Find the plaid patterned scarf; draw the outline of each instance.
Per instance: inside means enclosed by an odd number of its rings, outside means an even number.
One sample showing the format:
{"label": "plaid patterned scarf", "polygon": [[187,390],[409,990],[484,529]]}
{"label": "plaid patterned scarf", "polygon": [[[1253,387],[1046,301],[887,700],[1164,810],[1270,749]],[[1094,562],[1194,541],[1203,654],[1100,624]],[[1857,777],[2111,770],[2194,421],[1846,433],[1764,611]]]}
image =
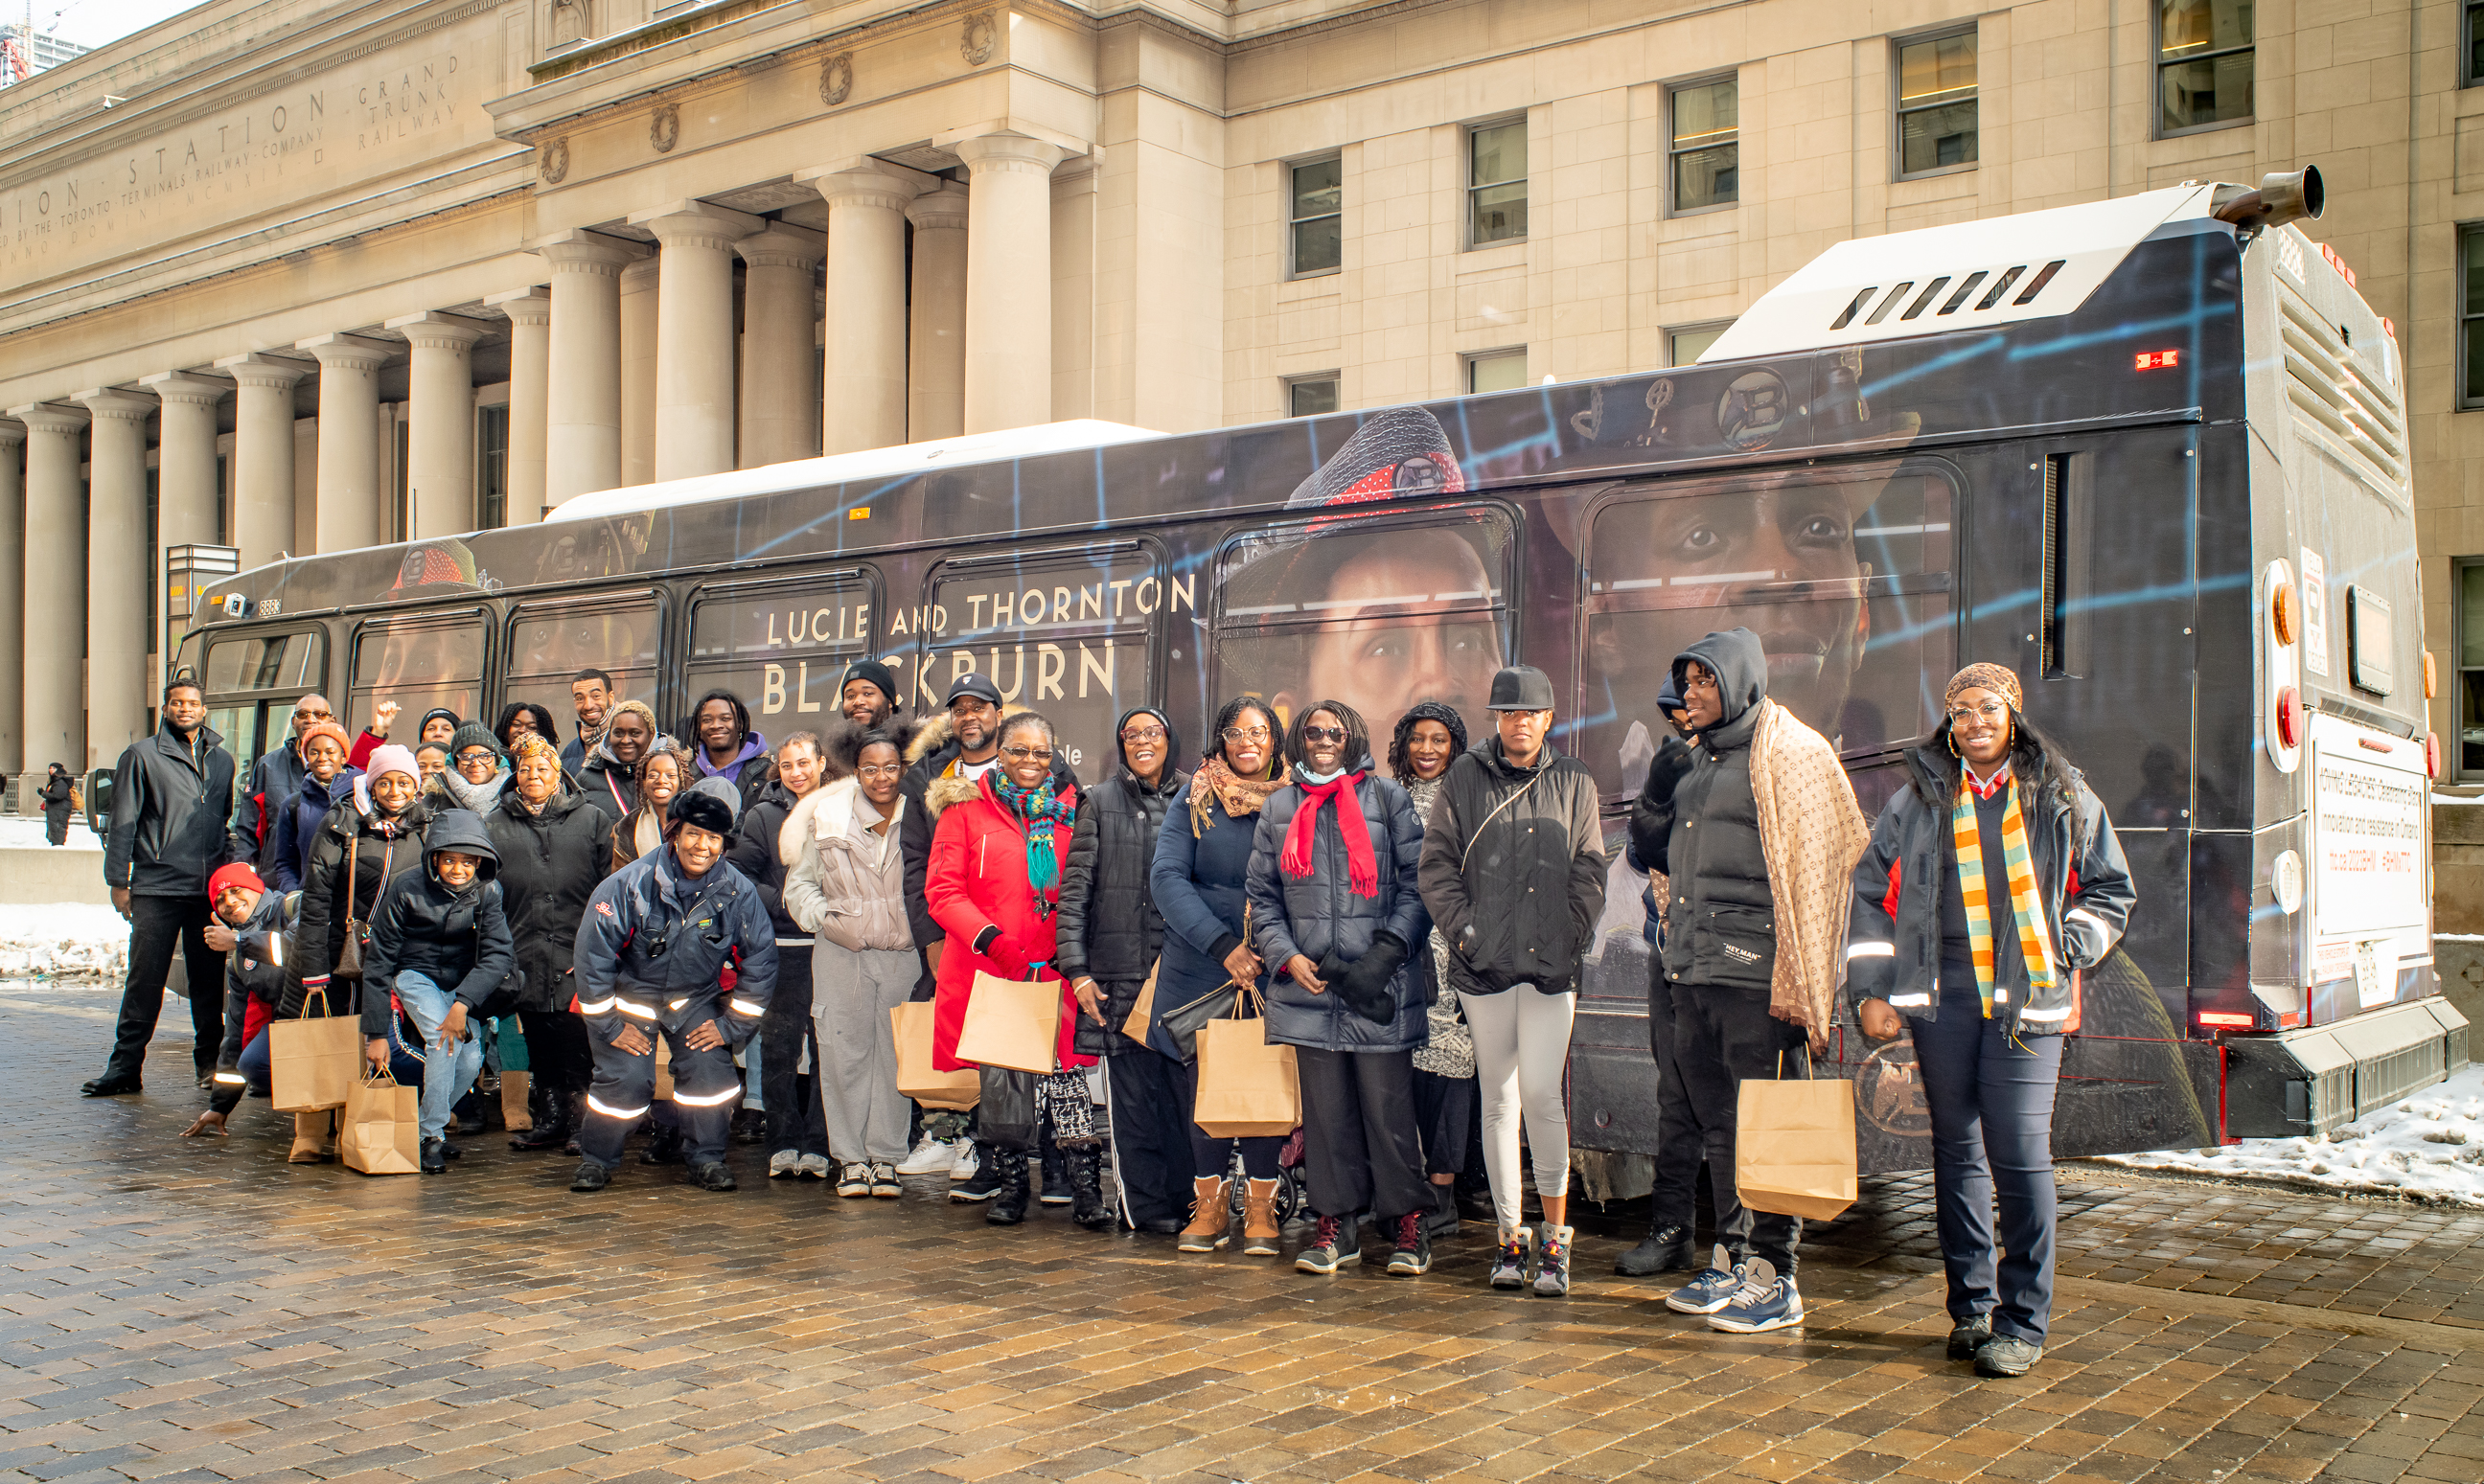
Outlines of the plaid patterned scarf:
{"label": "plaid patterned scarf", "polygon": [[[1996,999],[1994,941],[1972,777],[1963,770],[1953,811],[1953,833],[1974,967],[1984,1018],[1991,1019]],[[2015,777],[2009,780],[2002,825],[2002,841],[2012,911],[2032,987],[2038,991],[2052,986],[2055,980],[2045,925],[2038,896]]]}

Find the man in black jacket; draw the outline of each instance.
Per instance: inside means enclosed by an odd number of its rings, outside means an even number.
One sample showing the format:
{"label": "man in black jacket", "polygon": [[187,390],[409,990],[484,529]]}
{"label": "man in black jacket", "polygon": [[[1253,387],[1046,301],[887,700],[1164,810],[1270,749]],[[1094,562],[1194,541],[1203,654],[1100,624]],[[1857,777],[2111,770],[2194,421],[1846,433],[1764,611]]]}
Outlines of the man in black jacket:
{"label": "man in black jacket", "polygon": [[[1181,1230],[1192,1166],[1187,1119],[1173,1081],[1179,1066],[1121,1032],[1159,954],[1165,923],[1153,901],[1149,879],[1156,840],[1166,815],[1185,796],[1190,776],[1173,765],[1178,742],[1167,714],[1148,706],[1126,711],[1116,724],[1120,769],[1082,795],[1063,876],[1054,961],[1080,1004],[1079,1049],[1104,1057],[1116,1175],[1123,1217],[1132,1228],[1172,1235]],[[1097,1151],[1090,1147],[1067,1154],[1074,1220],[1093,1228],[1111,1224],[1112,1214],[1101,1200]]]}
{"label": "man in black jacket", "polygon": [[336,720],[328,699],[314,692],[298,697],[288,724],[288,734],[251,766],[247,787],[236,810],[235,831],[246,843],[255,863],[263,872],[272,869],[276,831],[273,823],[300,789],[308,768],[299,749],[302,734],[316,722]]}
{"label": "man in black jacket", "polygon": [[228,861],[247,858],[250,850],[231,830],[235,765],[218,734],[205,728],[203,694],[195,682],[176,679],[165,689],[158,733],[126,748],[115,768],[115,796],[104,871],[115,908],[133,924],[128,971],[113,1051],[102,1075],[83,1085],[85,1096],[109,1096],[140,1092],[145,1054],[161,1012],[164,988],[176,943],[187,965],[194,1034],[194,1075],[202,1087],[211,1078],[223,1038],[225,956],[208,945],[204,933],[213,912],[205,894],[210,874]]}

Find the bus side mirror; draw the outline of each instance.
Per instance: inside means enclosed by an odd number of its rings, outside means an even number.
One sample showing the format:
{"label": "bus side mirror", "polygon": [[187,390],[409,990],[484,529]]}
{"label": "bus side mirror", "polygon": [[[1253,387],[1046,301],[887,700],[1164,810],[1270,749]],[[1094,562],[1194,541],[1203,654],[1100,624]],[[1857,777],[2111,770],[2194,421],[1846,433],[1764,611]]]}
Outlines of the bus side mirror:
{"label": "bus side mirror", "polygon": [[111,796],[114,786],[114,771],[111,768],[99,768],[90,770],[85,779],[82,792],[88,827],[99,841],[109,835]]}

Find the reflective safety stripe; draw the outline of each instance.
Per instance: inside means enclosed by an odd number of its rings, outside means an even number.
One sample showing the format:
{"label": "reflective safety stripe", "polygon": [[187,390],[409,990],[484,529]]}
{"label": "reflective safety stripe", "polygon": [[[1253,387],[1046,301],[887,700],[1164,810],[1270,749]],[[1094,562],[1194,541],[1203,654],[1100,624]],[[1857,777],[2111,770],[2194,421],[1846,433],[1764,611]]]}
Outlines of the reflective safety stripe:
{"label": "reflective safety stripe", "polygon": [[763,1014],[764,1007],[736,995],[730,1002],[733,1012],[747,1016],[757,1016]]}
{"label": "reflective safety stripe", "polygon": [[271,932],[266,937],[266,950],[269,961],[272,965],[282,967],[284,962],[285,938],[282,932]]}
{"label": "reflective safety stripe", "polygon": [[673,1099],[677,1104],[695,1107],[711,1107],[717,1106],[742,1094],[743,1089],[739,1086],[731,1086],[719,1092],[708,1094],[689,1094],[676,1089]]}
{"label": "reflective safety stripe", "polygon": [[2109,939],[2113,936],[2112,929],[2100,918],[2085,908],[2072,908],[2065,915],[2069,918],[2082,919],[2091,925]]}
{"label": "reflective safety stripe", "polygon": [[643,1007],[616,997],[614,1003],[622,1012],[645,1020],[654,1021],[659,1018],[658,1012],[651,1008]]}
{"label": "reflective safety stripe", "polygon": [[1858,942],[1850,946],[1847,952],[1848,960],[1862,958],[1894,958],[1894,944],[1887,942]]}
{"label": "reflective safety stripe", "polygon": [[630,1120],[644,1116],[651,1110],[646,1106],[631,1109],[616,1107],[606,1103],[590,1093],[586,1100],[591,1110],[614,1118]]}
{"label": "reflective safety stripe", "polygon": [[610,1012],[617,1002],[617,997],[608,997],[599,1001],[580,1001],[579,1007],[580,1014],[603,1014]]}
{"label": "reflective safety stripe", "polygon": [[218,1084],[232,1085],[246,1085],[246,1078],[238,1072],[218,1071],[214,1075],[214,1079]]}
{"label": "reflective safety stripe", "polygon": [[678,1011],[684,1009],[689,1002],[689,997],[682,997],[668,1002],[670,1010]]}
{"label": "reflective safety stripe", "polygon": [[2029,1009],[2021,1012],[2021,1020],[2028,1022],[2056,1022],[2066,1020],[2071,1012],[2071,1008],[2066,1006],[2052,1010],[2042,1010]]}
{"label": "reflective safety stripe", "polygon": [[1996,1004],[2005,1004],[2009,1002],[2010,992],[2006,989],[1996,988],[1991,996]]}
{"label": "reflective safety stripe", "polygon": [[1932,996],[1928,991],[1908,994],[1891,996],[1888,1002],[1892,1007],[1911,1008],[1928,1007],[1932,1003]]}

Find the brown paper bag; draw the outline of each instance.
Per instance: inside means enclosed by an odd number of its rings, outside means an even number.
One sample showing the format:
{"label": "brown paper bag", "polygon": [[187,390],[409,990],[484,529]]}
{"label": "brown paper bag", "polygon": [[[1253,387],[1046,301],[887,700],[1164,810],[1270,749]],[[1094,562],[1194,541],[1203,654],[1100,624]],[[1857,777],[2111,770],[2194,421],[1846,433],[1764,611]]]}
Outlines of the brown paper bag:
{"label": "brown paper bag", "polygon": [[358,1015],[338,1015],[330,1011],[325,990],[313,992],[321,1014],[270,1022],[266,1030],[270,1054],[271,1107],[277,1112],[307,1113],[343,1107],[363,1066],[363,1039]]}
{"label": "brown paper bag", "polygon": [[1022,982],[977,971],[954,1057],[960,1062],[1044,1074],[1054,1071],[1057,1060],[1063,987],[1059,981]]}
{"label": "brown paper bag", "polygon": [[1121,1034],[1130,1039],[1145,1044],[1152,1018],[1158,973],[1162,964],[1160,957],[1149,968],[1130,1013],[1124,1019],[1120,1028]]}
{"label": "brown paper bag", "polygon": [[1224,1018],[1205,1022],[1197,1035],[1197,1089],[1193,1120],[1211,1139],[1289,1135],[1302,1121],[1299,1075],[1294,1046],[1267,1043],[1263,1018]]}
{"label": "brown paper bag", "polygon": [[657,1100],[670,1100],[674,1093],[674,1084],[670,1066],[669,1041],[659,1032],[651,1029],[645,1032],[655,1043],[654,1053],[655,1071],[652,1097]]}
{"label": "brown paper bag", "polygon": [[340,1158],[347,1167],[368,1174],[412,1174],[418,1171],[419,1089],[399,1085],[387,1071],[376,1071],[357,1081],[349,1091],[338,1142]]}
{"label": "brown paper bag", "polygon": [[930,1002],[912,1002],[892,1007],[890,1016],[897,1058],[897,1087],[902,1094],[932,1110],[969,1111],[980,1103],[981,1076],[974,1066],[952,1072],[938,1071],[933,1065],[933,1026],[935,1006]]}
{"label": "brown paper bag", "polygon": [[1858,1198],[1853,1083],[1843,1080],[1754,1080],[1741,1082],[1735,1134],[1735,1183],[1742,1203],[1755,1210],[1822,1221],[1841,1215]]}

